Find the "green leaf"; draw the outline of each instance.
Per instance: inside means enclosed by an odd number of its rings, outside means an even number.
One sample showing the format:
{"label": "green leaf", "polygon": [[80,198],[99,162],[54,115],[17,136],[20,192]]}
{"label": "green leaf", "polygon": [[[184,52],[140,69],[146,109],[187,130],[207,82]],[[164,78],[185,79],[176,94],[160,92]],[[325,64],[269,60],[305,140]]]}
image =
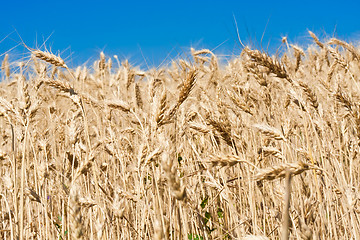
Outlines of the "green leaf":
{"label": "green leaf", "polygon": [[218,208],[217,211],[218,218],[220,218],[220,219],[224,217],[224,213],[222,209],[220,208]]}
{"label": "green leaf", "polygon": [[202,208],[203,210],[205,208],[208,202],[208,197],[206,196],[202,201],[200,205]]}
{"label": "green leaf", "polygon": [[207,224],[211,217],[211,214],[209,212],[205,212],[205,216],[203,217],[203,221],[205,225]]}
{"label": "green leaf", "polygon": [[203,237],[198,235],[188,234],[188,239],[191,240],[203,240],[204,238]]}

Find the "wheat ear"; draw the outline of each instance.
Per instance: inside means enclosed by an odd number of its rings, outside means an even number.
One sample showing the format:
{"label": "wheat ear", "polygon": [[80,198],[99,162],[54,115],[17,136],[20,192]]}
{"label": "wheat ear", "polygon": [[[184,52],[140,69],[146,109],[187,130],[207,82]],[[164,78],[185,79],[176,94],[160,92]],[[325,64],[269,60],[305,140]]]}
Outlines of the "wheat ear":
{"label": "wheat ear", "polygon": [[312,32],[310,31],[308,31],[310,35],[318,46],[321,48],[325,48],[325,45],[319,41],[318,37]]}
{"label": "wheat ear", "polygon": [[192,70],[191,69],[187,75],[187,76],[182,85],[177,102],[168,112],[164,117],[158,124],[160,126],[164,124],[169,123],[181,105],[188,97],[196,82],[197,71],[193,69]]}
{"label": "wheat ear", "polygon": [[210,164],[212,166],[218,166],[223,167],[227,166],[231,167],[239,163],[244,163],[249,165],[256,169],[257,167],[250,162],[246,160],[244,160],[239,157],[235,155],[219,155],[215,156],[210,156],[208,161],[204,161]]}
{"label": "wheat ear", "polygon": [[10,67],[9,62],[8,60],[9,56],[10,55],[6,54],[2,63],[1,68],[5,73],[6,78],[9,79],[10,75]]}
{"label": "wheat ear", "polygon": [[291,175],[296,175],[300,174],[305,171],[311,169],[310,165],[306,163],[299,161],[301,162],[291,163],[284,163],[277,166],[275,166],[264,169],[259,170],[255,175],[254,178],[256,181],[271,180],[282,178],[286,177],[286,173],[288,170]]}
{"label": "wheat ear", "polygon": [[349,51],[353,56],[356,60],[360,60],[360,55],[358,51],[359,50],[356,50],[354,46],[348,43],[335,38],[332,38],[328,43],[329,45],[333,45],[333,44],[341,46]]}
{"label": "wheat ear", "polygon": [[40,50],[34,50],[30,52],[35,56],[35,57],[40,59],[53,65],[58,67],[62,67],[66,69],[68,69],[68,67],[65,63],[63,59],[58,56],[55,55],[51,53],[42,51]]}
{"label": "wheat ear", "polygon": [[264,124],[254,124],[256,125],[252,125],[256,128],[262,133],[267,136],[276,140],[281,140],[286,141],[286,139],[284,135],[277,129],[268,125]]}
{"label": "wheat ear", "polygon": [[313,90],[304,82],[299,81],[299,85],[301,86],[305,93],[309,102],[310,102],[312,107],[316,109],[318,108],[319,104],[316,96]]}
{"label": "wheat ear", "polygon": [[244,49],[245,53],[247,53],[253,62],[255,62],[264,67],[268,68],[270,72],[276,75],[277,77],[286,79],[287,81],[291,83],[293,82],[287,72],[284,65],[280,63],[277,59],[271,58],[268,54],[260,52],[261,51],[256,50],[252,50],[247,47],[245,48]]}

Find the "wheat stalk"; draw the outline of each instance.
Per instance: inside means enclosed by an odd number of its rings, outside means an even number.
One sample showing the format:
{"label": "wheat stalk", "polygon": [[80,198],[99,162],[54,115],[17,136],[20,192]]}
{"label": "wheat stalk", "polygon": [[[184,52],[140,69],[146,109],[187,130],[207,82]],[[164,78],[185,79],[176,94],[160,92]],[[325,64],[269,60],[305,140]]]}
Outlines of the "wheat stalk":
{"label": "wheat stalk", "polygon": [[80,187],[77,185],[73,185],[70,191],[69,203],[70,213],[70,218],[72,229],[70,229],[70,234],[72,237],[72,239],[83,239],[84,234],[83,223],[81,213],[81,207],[80,202],[79,191]]}
{"label": "wheat stalk", "polygon": [[170,193],[178,200],[185,200],[186,196],[186,190],[185,186],[182,186],[180,182],[180,180],[177,174],[177,168],[173,165],[173,161],[170,159],[166,159],[166,157],[165,157],[162,162],[162,166],[165,172],[167,179],[168,179],[168,183],[170,187],[172,192]]}

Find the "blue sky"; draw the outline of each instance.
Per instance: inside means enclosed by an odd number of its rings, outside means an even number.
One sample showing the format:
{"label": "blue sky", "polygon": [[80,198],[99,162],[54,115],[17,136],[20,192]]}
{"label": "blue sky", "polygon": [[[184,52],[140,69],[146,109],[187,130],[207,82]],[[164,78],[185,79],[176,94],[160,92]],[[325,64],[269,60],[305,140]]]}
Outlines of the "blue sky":
{"label": "blue sky", "polygon": [[[274,49],[280,45],[282,36],[287,36],[291,43],[307,44],[310,40],[306,30],[312,30],[320,36],[335,36],[346,40],[357,41],[360,36],[360,19],[359,14],[360,2],[356,1],[255,1],[138,1],[75,1],[39,1],[35,0],[29,1],[6,1],[1,2],[0,41],[0,55],[17,45],[20,41],[19,34],[26,44],[32,47],[40,47],[46,39],[46,46],[55,53],[60,52],[62,57],[71,65],[81,64],[87,61],[92,62],[102,50],[109,56],[116,54],[121,59],[128,58],[133,65],[147,66],[157,66],[168,56],[175,57],[179,54],[185,58],[189,47],[214,49],[217,54],[229,56],[239,53],[234,17],[236,19],[240,36],[245,43],[266,47],[270,42],[270,49]],[[16,47],[11,53],[12,58],[26,56],[27,52],[22,47]],[[263,44],[259,43],[264,32]]]}

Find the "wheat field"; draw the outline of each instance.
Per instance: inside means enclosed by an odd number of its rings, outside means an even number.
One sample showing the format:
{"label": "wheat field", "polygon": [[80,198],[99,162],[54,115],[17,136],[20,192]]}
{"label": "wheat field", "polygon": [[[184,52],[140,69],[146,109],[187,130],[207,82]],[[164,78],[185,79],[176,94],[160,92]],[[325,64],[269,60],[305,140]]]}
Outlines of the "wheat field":
{"label": "wheat field", "polygon": [[319,40],[314,33],[308,32],[315,42],[304,49],[283,39],[284,53],[276,57],[245,46],[240,55],[222,65],[214,53],[206,49],[198,50],[192,49],[189,60],[174,60],[169,66],[145,71],[102,53],[92,67],[80,66],[72,70],[60,56],[45,51],[29,49],[29,59],[11,62],[11,55],[5,55],[2,61],[0,91],[0,197],[0,239],[188,239],[192,240],[215,239],[360,239],[359,203],[360,161],[360,48],[335,38]]}

